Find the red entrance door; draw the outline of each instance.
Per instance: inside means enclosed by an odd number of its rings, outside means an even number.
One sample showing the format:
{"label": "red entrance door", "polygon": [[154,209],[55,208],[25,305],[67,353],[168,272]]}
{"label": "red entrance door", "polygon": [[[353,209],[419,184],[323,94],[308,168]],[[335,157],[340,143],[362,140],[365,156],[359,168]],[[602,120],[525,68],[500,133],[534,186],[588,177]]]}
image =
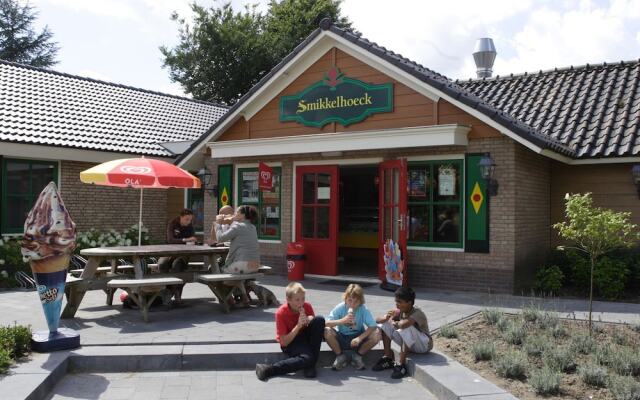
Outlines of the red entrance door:
{"label": "red entrance door", "polygon": [[332,275],[337,275],[338,212],[339,184],[339,171],[338,166],[326,166],[299,166],[296,170],[296,240],[304,242],[306,250],[306,272],[311,274]]}
{"label": "red entrance door", "polygon": [[407,202],[407,167],[405,159],[384,161],[379,166],[379,242],[379,277],[383,281],[400,285],[406,285],[407,273],[407,235],[408,225]]}

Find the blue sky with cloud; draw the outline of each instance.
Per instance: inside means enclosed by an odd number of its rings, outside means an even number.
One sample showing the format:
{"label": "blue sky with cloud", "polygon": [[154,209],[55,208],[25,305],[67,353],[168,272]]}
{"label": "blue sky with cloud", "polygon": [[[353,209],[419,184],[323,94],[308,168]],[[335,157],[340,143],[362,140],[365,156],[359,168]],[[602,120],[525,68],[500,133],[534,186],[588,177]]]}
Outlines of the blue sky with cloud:
{"label": "blue sky with cloud", "polygon": [[[640,0],[585,1],[573,0],[564,1],[538,0],[496,1],[450,0],[443,2],[416,0],[398,0],[394,2],[378,0],[345,0],[342,9],[363,36],[451,78],[467,79],[476,75],[471,55],[477,37],[493,37],[498,53],[493,73],[501,75],[591,63],[613,62],[640,58]],[[60,46],[58,71],[174,94],[183,94],[180,85],[170,82],[167,70],[162,69],[162,56],[157,47],[177,44],[177,26],[169,17],[174,10],[183,16],[190,16],[189,0],[29,0],[39,12],[38,24],[49,26]],[[257,3],[263,11],[267,1],[232,0],[234,7]],[[198,0],[199,4],[207,6],[223,3],[219,1]]]}

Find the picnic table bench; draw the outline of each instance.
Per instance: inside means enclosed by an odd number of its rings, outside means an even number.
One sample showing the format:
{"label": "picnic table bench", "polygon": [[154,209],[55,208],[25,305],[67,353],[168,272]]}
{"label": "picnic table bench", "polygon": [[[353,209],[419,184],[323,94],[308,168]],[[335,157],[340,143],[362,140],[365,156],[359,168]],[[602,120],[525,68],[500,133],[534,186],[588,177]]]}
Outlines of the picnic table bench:
{"label": "picnic table bench", "polygon": [[142,313],[144,321],[148,323],[148,314],[150,305],[163,290],[170,286],[176,286],[185,284],[182,279],[171,277],[163,277],[161,278],[129,279],[112,279],[107,283],[107,287],[114,290],[120,288],[126,290],[130,297],[139,308]]}
{"label": "picnic table bench", "polygon": [[243,297],[247,296],[246,285],[249,281],[254,281],[265,274],[259,272],[258,273],[244,274],[202,274],[198,275],[197,281],[206,285],[207,285],[217,298],[225,313],[229,313],[230,309],[229,304],[229,300],[233,298],[234,293],[236,290],[241,293]]}
{"label": "picnic table bench", "polygon": [[[200,256],[204,257],[203,269],[214,272],[218,272],[216,257],[228,253],[228,247],[213,247],[206,245],[168,245],[122,246],[85,249],[81,250],[81,255],[87,258],[86,265],[80,274],[81,281],[74,281],[65,291],[67,298],[67,303],[60,318],[72,318],[76,313],[87,290],[101,290],[107,292],[107,304],[111,304],[114,291],[114,288],[108,286],[108,282],[114,278],[113,273],[120,273],[118,268],[123,266],[116,265],[117,260],[130,257],[132,259],[133,273],[136,279],[141,279],[145,278],[144,259],[151,257],[171,256],[176,257]],[[171,273],[186,282],[194,282],[196,274],[192,272]],[[110,261],[112,267],[101,267],[102,262]],[[102,272],[98,269],[111,268],[111,271]],[[119,270],[125,272],[126,268]]]}

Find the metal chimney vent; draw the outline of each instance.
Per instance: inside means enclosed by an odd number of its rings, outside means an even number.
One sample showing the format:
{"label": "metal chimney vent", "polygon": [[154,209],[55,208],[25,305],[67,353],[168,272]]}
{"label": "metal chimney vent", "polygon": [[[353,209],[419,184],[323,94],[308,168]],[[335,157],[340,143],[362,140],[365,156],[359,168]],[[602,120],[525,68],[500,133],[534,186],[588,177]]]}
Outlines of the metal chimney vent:
{"label": "metal chimney vent", "polygon": [[477,40],[473,55],[477,69],[477,77],[481,78],[492,77],[492,68],[497,54],[492,38],[481,38]]}

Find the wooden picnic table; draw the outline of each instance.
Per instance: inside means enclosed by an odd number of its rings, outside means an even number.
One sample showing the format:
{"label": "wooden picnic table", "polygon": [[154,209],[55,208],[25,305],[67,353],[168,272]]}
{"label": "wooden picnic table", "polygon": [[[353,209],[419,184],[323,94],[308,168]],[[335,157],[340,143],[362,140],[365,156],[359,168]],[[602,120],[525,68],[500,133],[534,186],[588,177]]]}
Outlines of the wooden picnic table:
{"label": "wooden picnic table", "polygon": [[145,274],[143,266],[143,259],[150,257],[165,257],[202,256],[204,260],[204,267],[199,271],[172,272],[167,274],[153,274],[154,277],[176,277],[181,279],[185,282],[196,282],[200,272],[205,271],[216,274],[221,273],[215,259],[219,256],[228,253],[229,247],[217,247],[206,245],[191,245],[168,244],[164,245],[124,246],[95,248],[81,250],[80,254],[87,258],[87,263],[79,278],[66,283],[67,303],[62,313],[62,318],[73,318],[87,290],[102,290],[106,292],[113,289],[108,287],[108,282],[114,278],[113,274],[96,275],[99,266],[105,261],[110,261],[112,266],[112,272],[116,273],[117,259],[131,258],[134,266],[134,275],[136,279],[143,279]]}

